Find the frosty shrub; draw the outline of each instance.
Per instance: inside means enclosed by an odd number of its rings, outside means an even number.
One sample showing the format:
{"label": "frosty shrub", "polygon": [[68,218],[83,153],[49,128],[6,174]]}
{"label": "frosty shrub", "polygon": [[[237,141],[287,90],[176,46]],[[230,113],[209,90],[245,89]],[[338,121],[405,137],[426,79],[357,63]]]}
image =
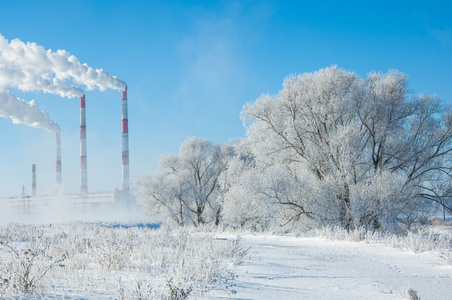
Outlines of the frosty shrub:
{"label": "frosty shrub", "polygon": [[384,244],[391,247],[401,249],[418,253],[427,251],[432,252],[439,256],[443,261],[445,265],[452,265],[452,234],[449,230],[437,232],[434,227],[422,227],[415,230],[411,230],[400,232],[386,232],[369,230],[365,227],[361,227],[351,230],[347,230],[339,226],[323,226],[314,229],[309,233],[316,236],[334,240],[344,240],[356,242],[364,241],[368,243],[375,243]]}
{"label": "frosty shrub", "polygon": [[16,242],[0,241],[0,249],[7,258],[3,258],[0,264],[0,280],[2,284],[1,288],[4,294],[8,293],[17,295],[34,294],[44,276],[48,273],[50,269],[57,266],[61,266],[66,257],[62,254],[56,256],[52,256],[49,250],[49,240],[41,236],[36,236],[24,244]]}
{"label": "frosty shrub", "polygon": [[[136,299],[175,299],[175,294],[181,299],[186,296],[200,297],[212,289],[225,288],[229,286],[229,280],[234,277],[230,270],[234,263],[239,262],[246,253],[241,247],[238,239],[217,240],[213,234],[200,231],[196,232],[183,229],[172,229],[165,227],[156,230],[138,227],[116,228],[101,224],[72,223],[72,224],[45,226],[22,226],[16,225],[0,226],[0,298],[5,299],[25,297],[50,298],[55,299],[70,298],[97,299],[101,298]],[[36,237],[28,233],[39,233]]]}
{"label": "frosty shrub", "polygon": [[416,213],[422,210],[422,203],[415,201],[407,201],[406,197],[416,196],[403,192],[404,180],[397,174],[387,171],[382,171],[373,176],[369,182],[360,182],[350,187],[351,214],[354,218],[354,225],[356,229],[362,227],[375,230],[383,226],[383,228],[395,228],[399,216],[404,216],[404,222],[408,224],[415,222],[410,218],[420,218],[422,214]]}
{"label": "frosty shrub", "polygon": [[418,296],[417,291],[416,291],[412,289],[406,289],[403,293],[404,298],[408,300],[419,300],[422,299]]}
{"label": "frosty shrub", "polygon": [[237,149],[240,154],[230,159],[226,169],[220,176],[220,183],[222,194],[223,205],[222,210],[222,218],[223,224],[232,228],[241,229],[250,229],[254,231],[262,231],[271,227],[275,219],[273,216],[278,207],[274,206],[271,201],[265,201],[261,195],[253,193],[247,187],[253,183],[258,175],[254,166],[253,156],[244,153],[238,147],[247,145],[236,145]]}

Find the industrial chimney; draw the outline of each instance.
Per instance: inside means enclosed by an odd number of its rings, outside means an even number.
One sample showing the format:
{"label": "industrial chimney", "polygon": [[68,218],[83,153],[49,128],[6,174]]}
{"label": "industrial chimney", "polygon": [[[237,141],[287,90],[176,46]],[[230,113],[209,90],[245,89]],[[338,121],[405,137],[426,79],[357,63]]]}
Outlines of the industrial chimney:
{"label": "industrial chimney", "polygon": [[80,167],[81,171],[80,178],[80,193],[85,196],[88,192],[87,181],[87,158],[86,135],[86,123],[85,100],[85,94],[80,99],[80,156]]}
{"label": "industrial chimney", "polygon": [[61,192],[62,177],[62,173],[61,154],[61,136],[60,132],[57,132],[56,135],[56,192],[57,194]]}
{"label": "industrial chimney", "polygon": [[122,92],[122,186],[123,192],[128,193],[130,190],[129,167],[129,153],[128,124],[128,120],[127,97],[127,86]]}
{"label": "industrial chimney", "polygon": [[36,164],[32,164],[32,196],[36,196]]}

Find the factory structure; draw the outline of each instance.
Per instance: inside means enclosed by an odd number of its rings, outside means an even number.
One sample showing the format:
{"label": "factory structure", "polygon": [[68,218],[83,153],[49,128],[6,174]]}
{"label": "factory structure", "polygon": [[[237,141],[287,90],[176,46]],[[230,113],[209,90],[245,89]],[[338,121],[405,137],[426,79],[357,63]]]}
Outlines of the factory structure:
{"label": "factory structure", "polygon": [[[127,196],[130,192],[129,160],[129,148],[128,125],[128,114],[127,91],[127,86],[122,92],[122,190],[123,196]],[[88,195],[87,162],[87,147],[86,138],[87,134],[86,121],[86,115],[85,94],[80,99],[80,195]],[[57,185],[61,183],[61,177],[59,182],[58,179],[58,168],[61,176],[61,153],[59,153],[58,138],[57,136]]]}
{"label": "factory structure", "polygon": [[87,169],[87,154],[86,131],[86,119],[85,98],[84,94],[80,99],[80,194],[85,196],[88,192]]}
{"label": "factory structure", "polygon": [[21,196],[0,199],[3,203],[7,202],[20,209],[24,212],[31,212],[34,207],[50,205],[53,201],[58,201],[72,206],[78,208],[88,209],[92,206],[104,205],[110,203],[134,203],[135,200],[131,192],[130,184],[129,163],[129,147],[128,124],[127,86],[122,91],[122,188],[110,192],[94,193],[89,193],[88,186],[87,138],[85,94],[80,99],[80,190],[79,194],[66,194],[62,189],[63,185],[62,180],[61,140],[61,132],[56,132],[55,170],[56,175],[55,182],[55,195],[46,195],[48,196],[37,195],[37,164],[32,164],[31,196],[24,193],[25,187],[23,187],[23,191]]}

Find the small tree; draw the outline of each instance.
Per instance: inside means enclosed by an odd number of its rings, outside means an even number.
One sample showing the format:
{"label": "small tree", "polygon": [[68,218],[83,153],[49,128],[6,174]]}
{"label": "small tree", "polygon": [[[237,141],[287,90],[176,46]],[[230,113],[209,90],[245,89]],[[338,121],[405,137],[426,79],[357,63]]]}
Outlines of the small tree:
{"label": "small tree", "polygon": [[210,223],[219,224],[221,209],[219,185],[218,178],[225,168],[227,159],[232,155],[231,148],[220,145],[216,145],[207,140],[190,137],[182,144],[179,154],[165,154],[160,161],[159,168],[155,175],[147,175],[140,178],[138,182],[142,204],[149,215],[162,214],[165,220],[176,222],[179,226],[190,225],[200,225]]}

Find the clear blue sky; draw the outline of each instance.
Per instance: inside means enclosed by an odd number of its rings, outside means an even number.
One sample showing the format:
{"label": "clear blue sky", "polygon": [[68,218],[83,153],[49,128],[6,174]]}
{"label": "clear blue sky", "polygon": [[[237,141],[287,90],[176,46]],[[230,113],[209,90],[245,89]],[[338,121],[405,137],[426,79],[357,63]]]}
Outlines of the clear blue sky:
{"label": "clear blue sky", "polygon": [[[334,64],[363,76],[372,71],[384,72],[395,68],[409,75],[411,89],[416,93],[436,94],[452,104],[452,4],[448,1],[161,1],[60,1],[0,1],[0,33],[10,40],[15,38],[36,43],[52,50],[64,49],[94,68],[101,68],[127,82],[129,89],[130,166],[132,176],[155,171],[160,156],[166,152],[177,152],[182,142],[190,135],[224,143],[244,136],[245,130],[239,118],[240,111],[245,103],[256,99],[263,93],[277,94],[285,77],[290,74],[314,71]],[[23,184],[31,192],[31,164],[36,162],[38,170],[38,194],[53,193],[55,178],[55,137],[44,130],[13,124],[10,119],[0,119],[0,197],[19,195]],[[88,185],[90,191],[106,191],[121,186],[121,94],[117,91],[88,91],[86,95],[87,107]],[[14,94],[28,101],[34,99],[62,128],[63,181],[68,192],[74,193],[79,191],[79,99],[69,99],[41,93],[22,93],[11,89]]]}

